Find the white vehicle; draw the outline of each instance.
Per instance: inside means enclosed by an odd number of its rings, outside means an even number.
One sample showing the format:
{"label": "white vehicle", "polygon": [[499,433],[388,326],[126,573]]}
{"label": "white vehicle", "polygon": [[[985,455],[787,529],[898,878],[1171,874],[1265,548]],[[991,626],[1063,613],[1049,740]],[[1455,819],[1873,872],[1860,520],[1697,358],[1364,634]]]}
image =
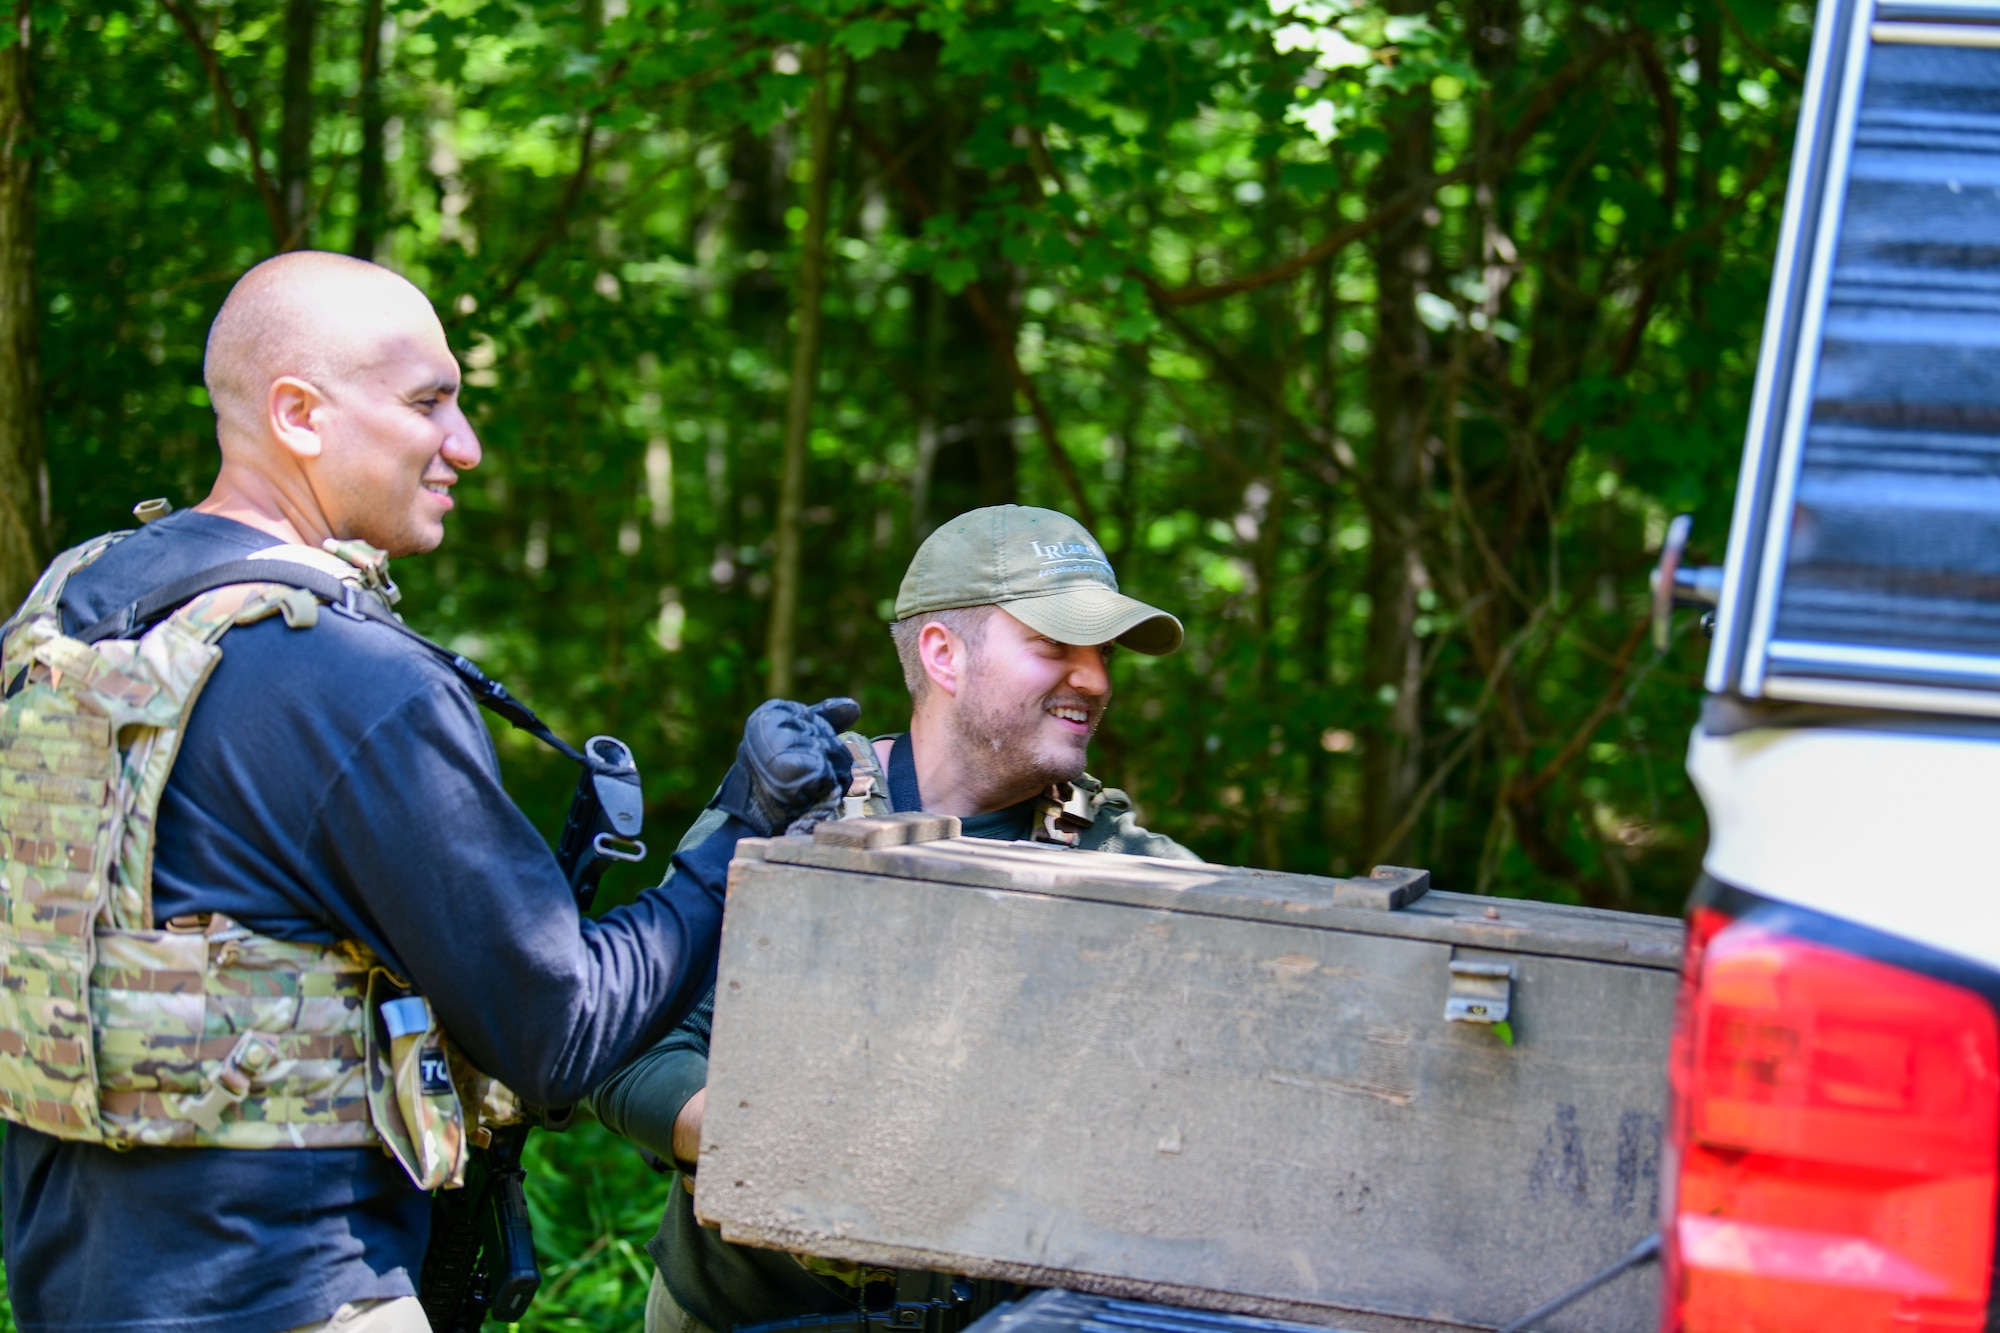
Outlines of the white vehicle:
{"label": "white vehicle", "polygon": [[1663,1173],[1663,1330],[1673,1333],[1909,1333],[2000,1328],[1994,1266],[2000,1177],[2000,415],[2000,3],[1825,0],[1821,8],[1726,564],[1719,570],[1676,570],[1685,524],[1676,524],[1655,594],[1717,605],[1704,711],[1688,764],[1711,818],[1712,839],[1691,912]]}

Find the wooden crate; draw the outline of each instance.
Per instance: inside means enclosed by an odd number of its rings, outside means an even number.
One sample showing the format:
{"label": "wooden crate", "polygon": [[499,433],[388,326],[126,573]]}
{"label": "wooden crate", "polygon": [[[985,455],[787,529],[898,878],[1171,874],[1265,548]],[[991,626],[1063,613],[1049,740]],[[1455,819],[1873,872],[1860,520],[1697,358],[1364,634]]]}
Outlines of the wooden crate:
{"label": "wooden crate", "polygon": [[[730,1240],[886,1265],[922,1267],[1388,1333],[1500,1325],[1614,1261],[1654,1227],[1667,1052],[1682,933],[1678,920],[1425,891],[1422,871],[1344,880],[953,838],[920,842],[922,816],[826,825],[817,837],[748,842],[731,872],[696,1208]],[[1650,1270],[1622,1278],[1545,1323],[1554,1333],[1639,1333],[1654,1326],[1658,1277]],[[1446,1015],[1492,1018],[1504,1002],[1512,1032]]]}

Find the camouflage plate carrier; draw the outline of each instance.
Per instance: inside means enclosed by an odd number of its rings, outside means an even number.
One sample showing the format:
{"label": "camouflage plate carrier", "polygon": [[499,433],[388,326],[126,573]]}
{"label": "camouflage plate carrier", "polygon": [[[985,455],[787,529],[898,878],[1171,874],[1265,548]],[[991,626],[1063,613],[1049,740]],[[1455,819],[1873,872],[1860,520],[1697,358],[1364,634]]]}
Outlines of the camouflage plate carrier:
{"label": "camouflage plate carrier", "polygon": [[[121,531],[68,550],[46,570],[0,642],[0,1118],[63,1139],[108,1145],[254,1149],[383,1146],[423,1189],[460,1185],[466,1160],[464,1117],[454,1085],[503,1116],[511,1097],[470,1068],[447,1042],[429,1010],[359,941],[320,945],[274,940],[217,913],[155,925],[151,893],[157,810],[192,708],[221,656],[219,642],[231,628],[279,614],[295,632],[314,626],[322,607],[310,593],[281,582],[237,584],[200,594],[138,638],[87,643],[64,635],[58,604],[67,580],[128,534]],[[382,553],[362,543],[329,543],[330,552],[280,545],[253,556],[313,567],[390,603],[395,595]]]}

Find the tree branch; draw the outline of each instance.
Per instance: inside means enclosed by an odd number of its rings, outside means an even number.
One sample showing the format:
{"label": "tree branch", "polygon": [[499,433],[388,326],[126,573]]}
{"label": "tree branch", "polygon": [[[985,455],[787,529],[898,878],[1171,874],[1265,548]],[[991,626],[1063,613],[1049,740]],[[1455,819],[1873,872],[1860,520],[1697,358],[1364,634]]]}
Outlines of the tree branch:
{"label": "tree branch", "polygon": [[[1773,136],[1757,160],[1748,166],[1740,189],[1721,204],[1712,216],[1695,226],[1679,231],[1668,244],[1652,254],[1616,282],[1605,285],[1606,293],[1637,279],[1641,285],[1641,303],[1635,307],[1634,320],[1621,341],[1614,365],[1614,377],[1622,378],[1636,359],[1639,337],[1643,332],[1642,318],[1649,310],[1647,294],[1656,292],[1663,278],[1680,264],[1683,254],[1695,243],[1714,239],[1727,223],[1746,208],[1751,198],[1765,184],[1790,136]],[[1603,294],[1592,294],[1590,299],[1600,304],[1605,300]]]}
{"label": "tree branch", "polygon": [[1413,538],[1409,517],[1386,504],[1372,480],[1340,457],[1333,438],[1314,425],[1303,420],[1268,386],[1258,382],[1219,346],[1163,301],[1164,291],[1140,273],[1154,299],[1155,308],[1163,322],[1206,357],[1218,375],[1286,425],[1298,438],[1312,442],[1322,451],[1318,460],[1329,473],[1351,486],[1371,521],[1387,525]]}
{"label": "tree branch", "polygon": [[1421,181],[1400,192],[1375,213],[1340,228],[1306,250],[1266,269],[1221,283],[1162,290],[1156,301],[1169,306],[1196,304],[1264,287],[1287,279],[1390,224],[1428,200],[1438,189],[1463,179],[1481,167],[1509,162],[1524,146],[1566,93],[1635,38],[1632,34],[1620,34],[1577,57],[1550,77],[1523,109],[1510,132],[1489,156],[1470,156],[1449,171]]}
{"label": "tree branch", "polygon": [[217,54],[203,35],[191,12],[178,0],[159,0],[162,6],[178,24],[194,48],[208,76],[214,96],[230,117],[247,150],[254,181],[270,226],[275,248],[282,250],[288,247],[290,227],[278,187],[264,167],[261,148],[254,123],[243,106],[238,105],[222,70]]}
{"label": "tree branch", "polygon": [[[1668,227],[1672,229],[1678,198],[1679,109],[1669,78],[1658,53],[1649,40],[1640,39],[1635,44],[1635,54],[1639,67],[1659,106],[1661,126],[1660,165],[1663,175],[1660,203]],[[1655,309],[1661,277],[1656,270],[1643,280],[1631,318],[1614,358],[1613,377],[1621,379],[1632,369]]]}
{"label": "tree branch", "polygon": [[[1275,420],[1282,423],[1301,438],[1310,440],[1324,451],[1323,464],[1354,489],[1373,521],[1408,528],[1403,516],[1384,507],[1370,480],[1340,458],[1331,440],[1292,412],[1279,395],[1244,371],[1219,345],[1191,325],[1172,307],[1171,294],[1147,271],[1134,267],[1128,271],[1144,286],[1160,318],[1187,342],[1203,352],[1217,372],[1243,393],[1260,403]],[[1031,174],[1036,177],[1036,195],[1040,197],[1039,179],[1044,177],[1065,197],[1076,200],[1037,126],[1027,125],[1028,160]],[[1081,228],[1093,237],[1098,234],[1094,227]]]}
{"label": "tree branch", "polygon": [[[596,132],[597,118],[620,100],[614,87],[628,68],[629,57],[620,57],[606,72],[599,86],[602,95],[597,105],[583,114],[578,163],[543,231],[530,245],[515,266],[513,274],[498,292],[496,300],[505,301],[513,296],[545,255],[566,233],[570,221],[587,187],[599,150]],[[655,90],[656,94],[667,94],[699,86],[716,72],[712,70],[662,90]]]}
{"label": "tree branch", "polygon": [[[1073,461],[1060,441],[1052,418],[1035,383],[1020,364],[1013,336],[979,279],[975,278],[962,290],[968,306],[1029,407],[1051,461],[1076,510],[1076,517],[1088,528],[1096,530],[1096,518]],[[895,180],[917,214],[927,220],[935,215],[935,209],[921,187],[907,174],[906,161],[893,153],[858,116],[853,124],[857,136],[882,165],[887,175]]]}
{"label": "tree branch", "polygon": [[503,302],[511,298],[525,281],[537,264],[565,233],[570,219],[584,192],[595,160],[596,146],[596,115],[594,111],[585,116],[581,135],[578,164],[568,181],[555,209],[543,230],[517,263],[511,276],[496,295],[496,301]]}
{"label": "tree branch", "polygon": [[1648,629],[1648,622],[1640,620],[1628,633],[1614,661],[1610,685],[1604,696],[1556,754],[1529,781],[1509,787],[1508,796],[1510,801],[1528,802],[1549,786],[1580,753],[1596,730],[1625,697],[1625,683],[1636,652]]}
{"label": "tree branch", "polygon": [[1731,30],[1749,51],[1793,83],[1803,85],[1805,81],[1803,72],[1790,62],[1778,56],[1751,37],[1727,0],[1716,0],[1716,5]]}
{"label": "tree branch", "polygon": [[1407,836],[1445,780],[1466,755],[1484,728],[1488,709],[1500,692],[1500,683],[1516,655],[1539,625],[1550,604],[1544,601],[1536,607],[1527,620],[1502,648],[1484,681],[1481,693],[1471,711],[1472,715],[1464,725],[1460,740],[1446,760],[1438,765],[1415,794],[1399,821],[1363,861],[1373,864],[1395,847]]}

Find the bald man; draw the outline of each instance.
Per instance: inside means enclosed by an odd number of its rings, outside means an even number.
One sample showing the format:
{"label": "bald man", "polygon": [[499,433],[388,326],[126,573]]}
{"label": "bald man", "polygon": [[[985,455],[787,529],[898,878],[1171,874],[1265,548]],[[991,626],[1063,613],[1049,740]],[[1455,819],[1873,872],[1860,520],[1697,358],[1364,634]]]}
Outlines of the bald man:
{"label": "bald man", "polygon": [[429,301],[415,286],[383,267],[333,254],[301,251],[258,265],[233,288],[211,330],[203,373],[217,417],[222,466],[211,494],[197,508],[283,540],[316,547],[328,537],[358,537],[396,557],[428,552],[440,544],[458,476],[481,462],[481,446],[459,403],[460,372]]}
{"label": "bald man", "polygon": [[[96,1078],[24,1060],[22,1039],[50,1051],[60,1011],[27,1009],[13,1049],[0,1042],[6,1266],[14,1317],[28,1333],[267,1333],[322,1326],[357,1333],[425,1333],[414,1291],[428,1240],[431,1200],[394,1156],[384,1115],[408,1129],[454,1095],[421,1075],[424,1106],[383,1113],[353,1092],[364,1046],[396,1035],[358,995],[388,973],[428,1003],[428,1017],[470,1062],[535,1105],[564,1107],[676,1023],[711,984],[724,869],[735,844],[845,778],[843,748],[823,721],[746,736],[745,756],[780,757],[811,779],[791,806],[744,778],[722,834],[675,858],[679,873],[629,906],[583,921],[548,845],[505,794],[480,710],[453,667],[391,624],[327,607],[217,629],[222,657],[184,719],[182,745],[158,798],[148,920],[96,924],[97,957],[119,956],[117,976],[91,975]],[[0,748],[33,754],[49,724],[22,720],[31,704],[48,717],[96,678],[31,646],[86,627],[174,581],[262,553],[327,564],[381,590],[367,544],[400,558],[440,544],[461,474],[480,463],[480,444],[460,405],[460,372],[428,300],[389,270],[338,256],[300,252],[264,262],[238,282],[212,326],[205,365],[222,458],[213,491],[196,507],[62,557],[7,630]],[[13,988],[33,965],[17,922],[70,882],[6,863],[0,872],[0,950]],[[210,939],[200,985],[132,971],[176,934]],[[0,801],[0,860],[38,855],[33,812]],[[77,1141],[69,1107],[94,1100],[125,1141]],[[199,1055],[176,1085],[190,988],[207,1008]],[[277,961],[253,978],[241,974],[245,956]],[[120,882],[115,901],[148,887]]]}

